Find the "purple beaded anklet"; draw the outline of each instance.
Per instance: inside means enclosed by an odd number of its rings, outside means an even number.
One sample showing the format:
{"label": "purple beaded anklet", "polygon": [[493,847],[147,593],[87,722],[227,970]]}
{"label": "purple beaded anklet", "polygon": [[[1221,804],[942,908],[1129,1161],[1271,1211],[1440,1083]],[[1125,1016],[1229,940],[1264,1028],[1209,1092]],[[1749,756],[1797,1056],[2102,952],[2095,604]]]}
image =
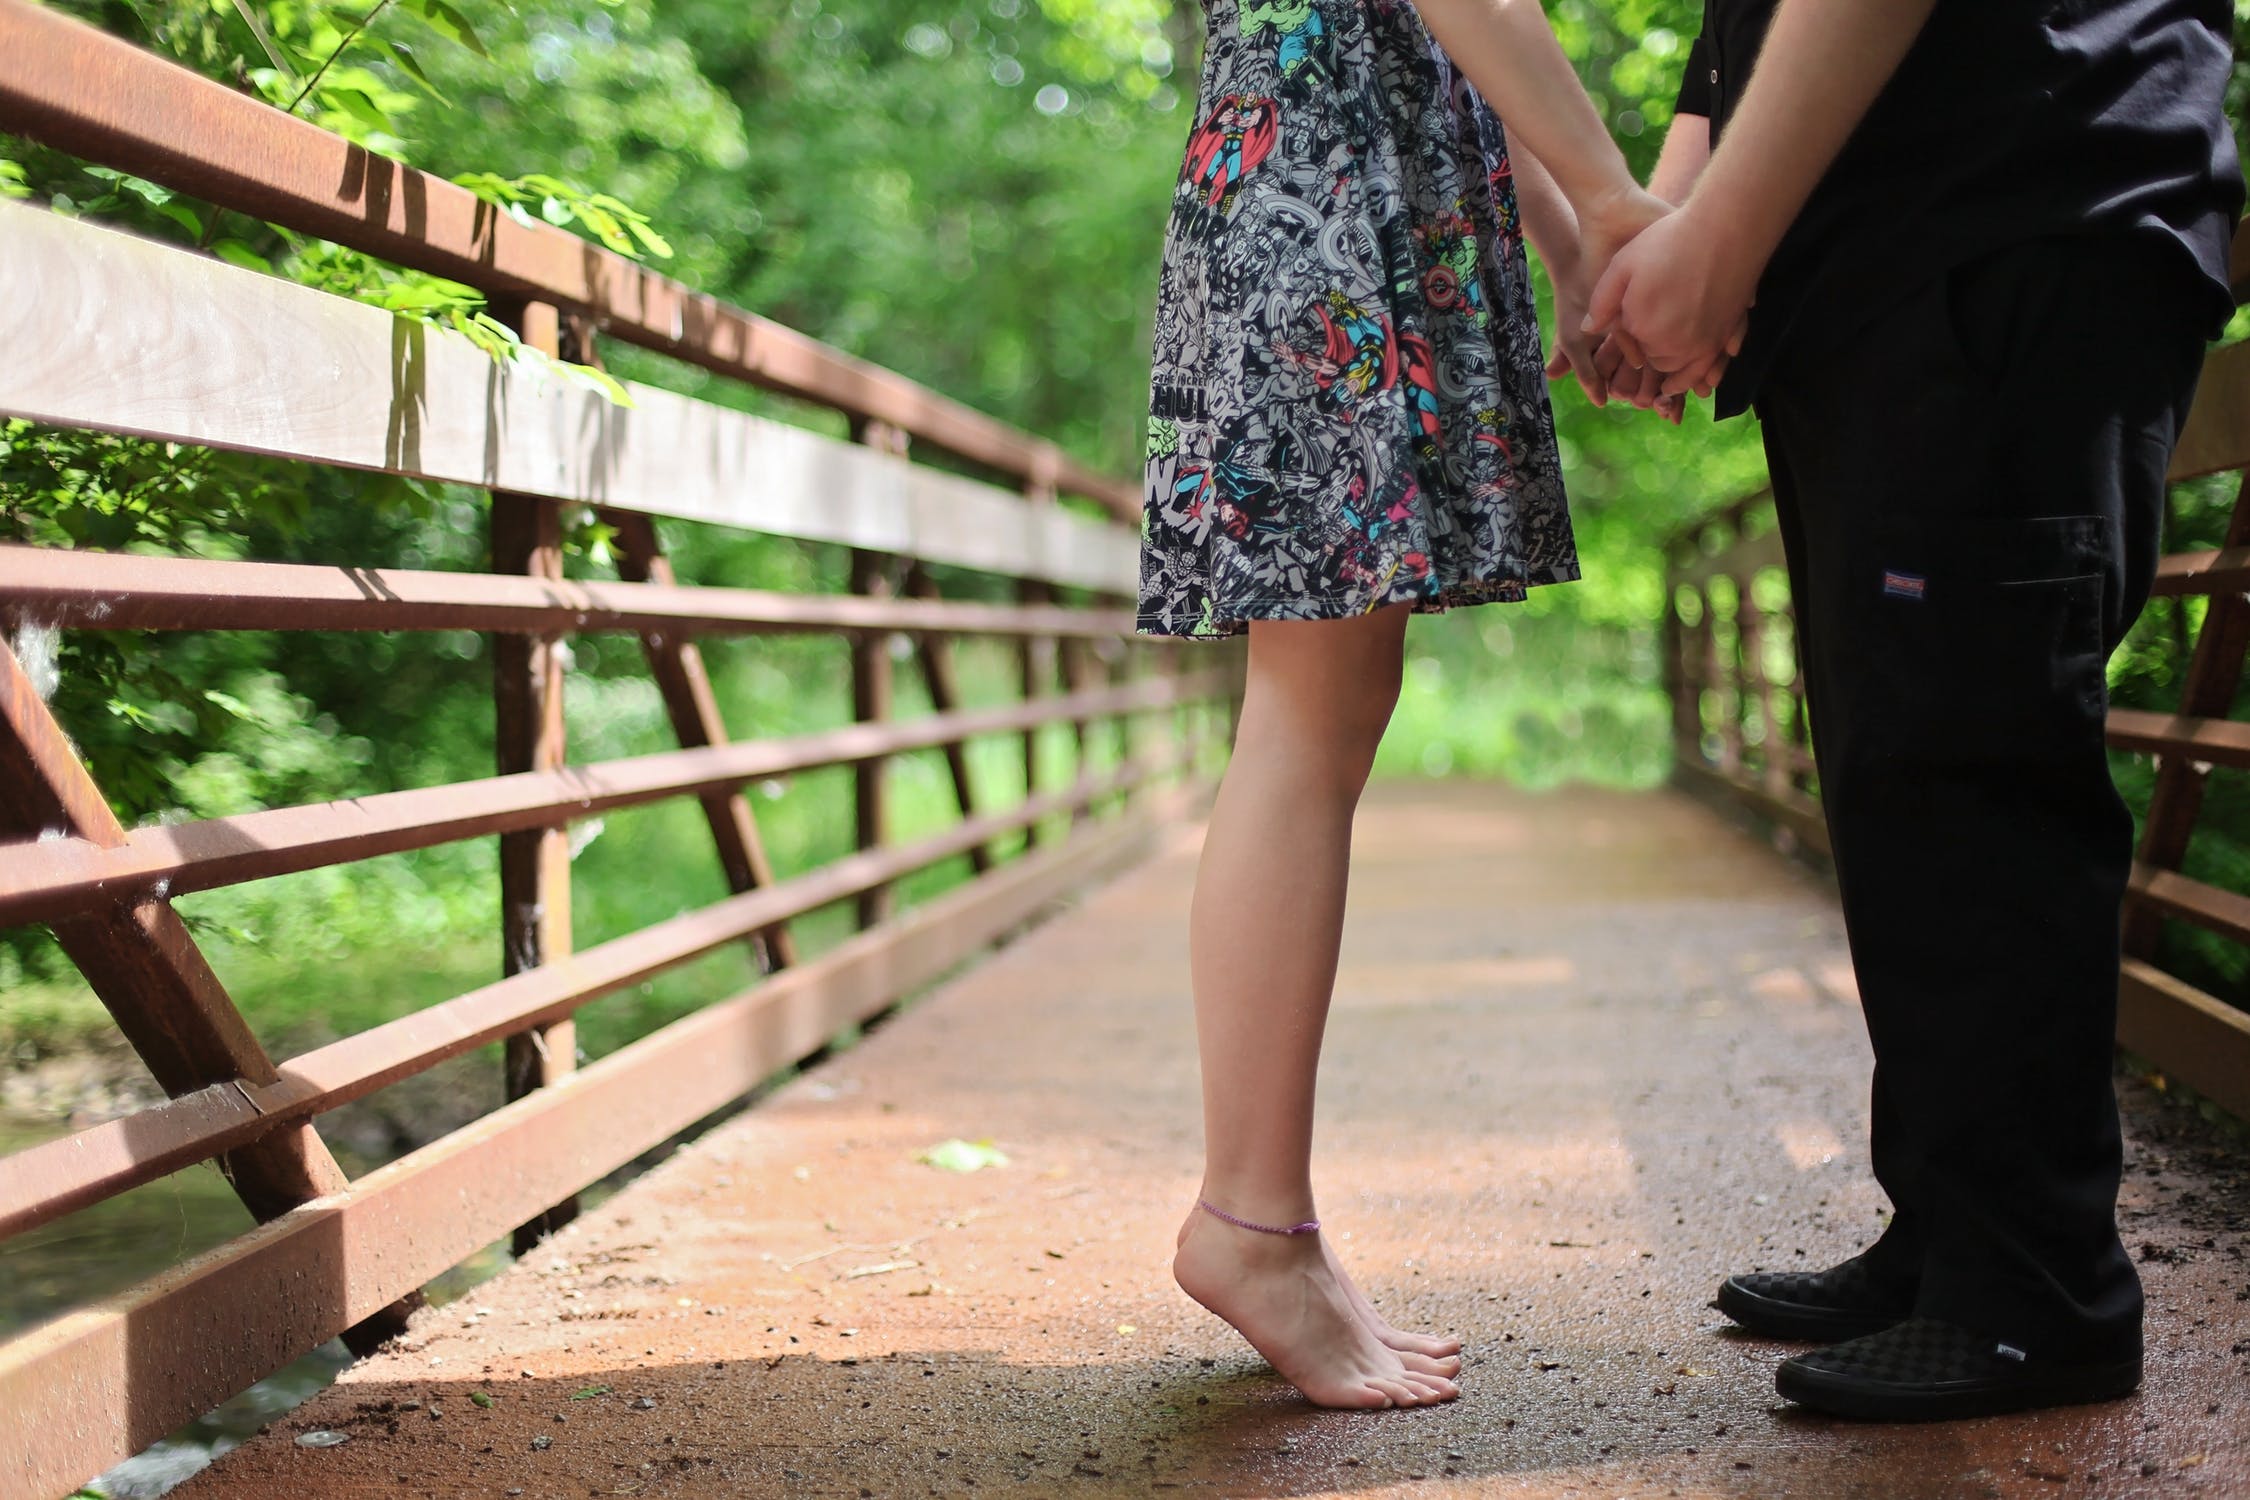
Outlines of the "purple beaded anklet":
{"label": "purple beaded anklet", "polygon": [[1289,1236],[1315,1233],[1322,1227],[1317,1219],[1291,1226],[1281,1227],[1258,1224],[1239,1218],[1216,1207],[1207,1200],[1199,1198],[1198,1204],[1204,1211],[1221,1220],[1241,1228],[1265,1234]]}

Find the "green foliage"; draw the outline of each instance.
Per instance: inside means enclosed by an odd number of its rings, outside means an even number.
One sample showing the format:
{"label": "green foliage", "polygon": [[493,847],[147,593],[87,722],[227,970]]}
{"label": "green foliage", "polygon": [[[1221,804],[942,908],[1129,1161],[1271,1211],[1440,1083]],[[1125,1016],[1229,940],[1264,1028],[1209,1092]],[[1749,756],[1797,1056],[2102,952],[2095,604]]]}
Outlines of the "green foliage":
{"label": "green foliage", "polygon": [[668,259],[673,253],[669,242],[655,231],[647,217],[611,195],[587,192],[542,172],[509,179],[490,173],[467,173],[452,180],[530,225],[534,221],[526,206],[536,207],[539,219],[559,227],[580,226],[616,253],[637,259],[647,255]]}

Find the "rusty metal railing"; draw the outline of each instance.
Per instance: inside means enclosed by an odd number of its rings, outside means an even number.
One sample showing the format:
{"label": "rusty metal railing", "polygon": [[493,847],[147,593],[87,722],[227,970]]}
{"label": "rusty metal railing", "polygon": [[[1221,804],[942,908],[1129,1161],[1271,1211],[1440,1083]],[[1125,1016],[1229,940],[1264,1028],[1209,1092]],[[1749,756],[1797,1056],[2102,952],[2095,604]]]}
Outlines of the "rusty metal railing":
{"label": "rusty metal railing", "polygon": [[[2162,921],[2175,919],[2250,945],[2250,896],[2181,874],[2212,772],[2250,770],[2250,726],[2226,718],[2241,688],[2250,640],[2250,343],[2237,343],[2211,354],[2168,477],[2175,483],[2244,470],[2223,549],[2162,558],[2155,595],[2211,601],[2196,635],[2176,714],[2114,708],[2107,719],[2110,746],[2155,758],[2155,782],[2124,918],[2125,958],[2120,981],[2120,1042],[2240,1116],[2250,1117],[2250,1015],[2156,965]],[[1673,712],[1676,779],[1691,789],[1749,808],[1789,842],[1825,856],[1829,850],[1795,650],[1795,617],[1770,493],[1760,491],[1696,520],[1668,542],[1664,666]],[[2250,231],[2233,246],[2237,299],[2250,292]]]}
{"label": "rusty metal railing", "polygon": [[[0,1236],[15,1234],[197,1162],[218,1159],[262,1225],[210,1255],[0,1345],[0,1492],[63,1492],[342,1331],[364,1346],[395,1331],[421,1285],[512,1228],[531,1237],[568,1216],[571,1195],[959,963],[1070,889],[1136,857],[1197,780],[1199,753],[1237,687],[1233,654],[1194,655],[1132,636],[1139,492],[994,419],[557,231],[497,214],[471,196],[23,0],[0,0],[0,130],[485,291],[535,347],[590,363],[616,338],[846,414],[851,443],[639,386],[630,405],[493,362],[464,341],[372,309],[20,203],[0,208],[0,415],[474,486],[490,494],[491,571],[467,574],[0,548],[0,622],[89,630],[481,631],[494,639],[498,774],[490,779],[160,827],[124,828],[12,651],[0,640],[0,925],[48,923],[170,1098],[135,1114],[0,1159]],[[269,1057],[171,905],[176,895],[481,836],[500,839],[504,978],[292,1059]],[[568,827],[574,820],[673,797],[701,803],[734,895],[598,946],[572,951]],[[697,637],[808,632],[850,640],[854,723],[792,738],[731,740]],[[358,1180],[348,1180],[312,1129],[314,1117],[443,1061],[503,1041],[511,1104]],[[594,630],[638,635],[681,748],[631,759],[573,765],[564,736],[562,640]],[[662,516],[850,547],[852,594],[825,598],[680,583],[658,543]],[[577,1070],[571,1018],[597,999],[722,946],[754,943],[767,976],[749,989]],[[854,768],[856,852],[813,870],[776,872],[763,849],[745,784],[827,767]],[[944,753],[960,818],[947,830],[904,844],[888,837],[886,763],[920,749]],[[1022,701],[965,708],[950,649],[969,636],[1017,643]],[[613,529],[618,581],[564,578],[561,515],[587,505]],[[966,743],[1021,735],[1027,799],[993,808],[976,795]],[[855,906],[860,932],[815,958],[795,950],[792,920],[838,902]],[[1068,785],[1042,786],[1034,737],[1050,724],[1076,730],[1079,769]],[[932,564],[1015,580],[1015,604],[942,598]],[[892,893],[907,875],[957,858],[975,878],[903,910]],[[895,642],[923,677],[934,712],[904,721],[891,714]],[[910,461],[910,450],[955,454],[1004,482],[978,482]],[[1106,771],[1086,751],[1091,725],[1114,722],[1120,754]],[[1068,818],[1069,836],[1032,844],[1043,824]],[[1019,831],[1026,852],[1002,862],[998,842]]]}

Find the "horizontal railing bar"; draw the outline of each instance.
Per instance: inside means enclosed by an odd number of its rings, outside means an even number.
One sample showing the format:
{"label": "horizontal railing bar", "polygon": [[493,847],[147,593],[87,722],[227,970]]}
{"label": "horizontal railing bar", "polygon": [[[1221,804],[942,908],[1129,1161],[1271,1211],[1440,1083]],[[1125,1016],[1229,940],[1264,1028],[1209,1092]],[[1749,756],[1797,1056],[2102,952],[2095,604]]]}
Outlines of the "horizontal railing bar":
{"label": "horizontal railing bar", "polygon": [[1148,810],[1092,827],[852,939],[820,958],[772,976],[742,995],[697,1012],[364,1177],[344,1192],[302,1207],[205,1255],[0,1345],[0,1455],[11,1494],[58,1494],[136,1452],[469,1256],[499,1235],[756,1087],[780,1069],[940,976],[1065,893],[1127,864],[1149,847],[1159,818]]}
{"label": "horizontal railing bar", "polygon": [[2144,961],[2129,957],[2122,964],[2119,1001],[2118,1041],[2123,1047],[2156,1061],[2170,1078],[2211,1099],[2240,1118],[2250,1118],[2250,1014]]}
{"label": "horizontal railing bar", "polygon": [[737,743],[376,795],[133,831],[115,847],[69,837],[8,846],[0,868],[0,925],[19,925],[80,911],[94,903],[176,895],[498,833],[556,826],[593,814],[670,797],[732,791],[748,781],[863,762],[989,735],[1022,731],[1073,718],[1159,710],[1224,694],[1230,685],[1222,672],[1159,678],[1079,694],[879,724],[854,725],[791,738]]}
{"label": "horizontal railing bar", "polygon": [[2179,873],[2136,863],[2129,886],[2129,899],[2141,901],[2161,912],[2241,942],[2250,943],[2250,897],[2220,888]]}
{"label": "horizontal railing bar", "polygon": [[0,198],[0,401],[0,413],[46,423],[457,484],[823,542],[1127,596],[1138,586],[1137,538],[1127,527],[847,441],[630,382],[631,406],[519,362],[497,362],[458,333],[93,223]]}
{"label": "horizontal railing bar", "polygon": [[1132,634],[1135,620],[1130,611],[837,595],[803,595],[722,587],[544,579],[521,576],[212,560],[0,544],[0,613],[61,628],[171,630],[455,630],[531,633],[604,630],[644,632],[904,632],[1101,639]]}
{"label": "horizontal railing bar", "polygon": [[506,297],[541,301],[594,316],[611,335],[718,373],[896,427],[929,444],[1023,480],[1089,496],[1122,519],[1137,520],[1142,502],[1136,485],[1089,469],[1049,443],[889,371],[754,314],[726,305],[556,227],[519,222],[449,181],[406,167],[91,27],[23,0],[0,0],[0,128],[242,212]]}
{"label": "horizontal railing bar", "polygon": [[2111,748],[2161,755],[2185,754],[2201,761],[2238,768],[2250,768],[2250,723],[2150,712],[2116,709],[2108,713],[2107,738]]}
{"label": "horizontal railing bar", "polygon": [[2171,555],[2160,559],[2152,592],[2158,597],[2250,591],[2250,548],[2230,548],[2219,550]]}
{"label": "horizontal railing bar", "polygon": [[1048,817],[1067,814],[1181,768],[1187,758],[1177,750],[974,819],[914,844],[855,854],[806,875],[732,897],[369,1029],[281,1064],[278,1081],[265,1085],[233,1083],[201,1090],[0,1159],[0,1238],[7,1237],[251,1142],[285,1125],[326,1112],[473,1049],[574,1012],[590,1002],[761,930],[899,879]]}

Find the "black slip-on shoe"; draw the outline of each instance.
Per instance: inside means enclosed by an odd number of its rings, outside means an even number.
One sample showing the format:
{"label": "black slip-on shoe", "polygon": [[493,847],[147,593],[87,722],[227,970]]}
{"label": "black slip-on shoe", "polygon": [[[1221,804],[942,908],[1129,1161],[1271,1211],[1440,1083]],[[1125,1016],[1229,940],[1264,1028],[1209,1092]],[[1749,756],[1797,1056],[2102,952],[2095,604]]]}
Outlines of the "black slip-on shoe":
{"label": "black slip-on shoe", "polygon": [[2117,1399],[2133,1394],[2141,1382],[2141,1357],[2102,1363],[2073,1363],[2033,1358],[2005,1342],[1932,1319],[1915,1318],[1880,1332],[1789,1359],[1778,1368],[1775,1387],[1786,1399],[1827,1415],[1870,1421],[1939,1421]]}
{"label": "black slip-on shoe", "polygon": [[1856,1338],[1888,1328],[1911,1317],[1915,1298],[1912,1287],[1876,1278],[1864,1265],[1864,1257],[1857,1257],[1819,1272],[1764,1272],[1732,1276],[1722,1284],[1712,1305],[1749,1332],[1766,1337],[1813,1342],[1828,1342]]}

